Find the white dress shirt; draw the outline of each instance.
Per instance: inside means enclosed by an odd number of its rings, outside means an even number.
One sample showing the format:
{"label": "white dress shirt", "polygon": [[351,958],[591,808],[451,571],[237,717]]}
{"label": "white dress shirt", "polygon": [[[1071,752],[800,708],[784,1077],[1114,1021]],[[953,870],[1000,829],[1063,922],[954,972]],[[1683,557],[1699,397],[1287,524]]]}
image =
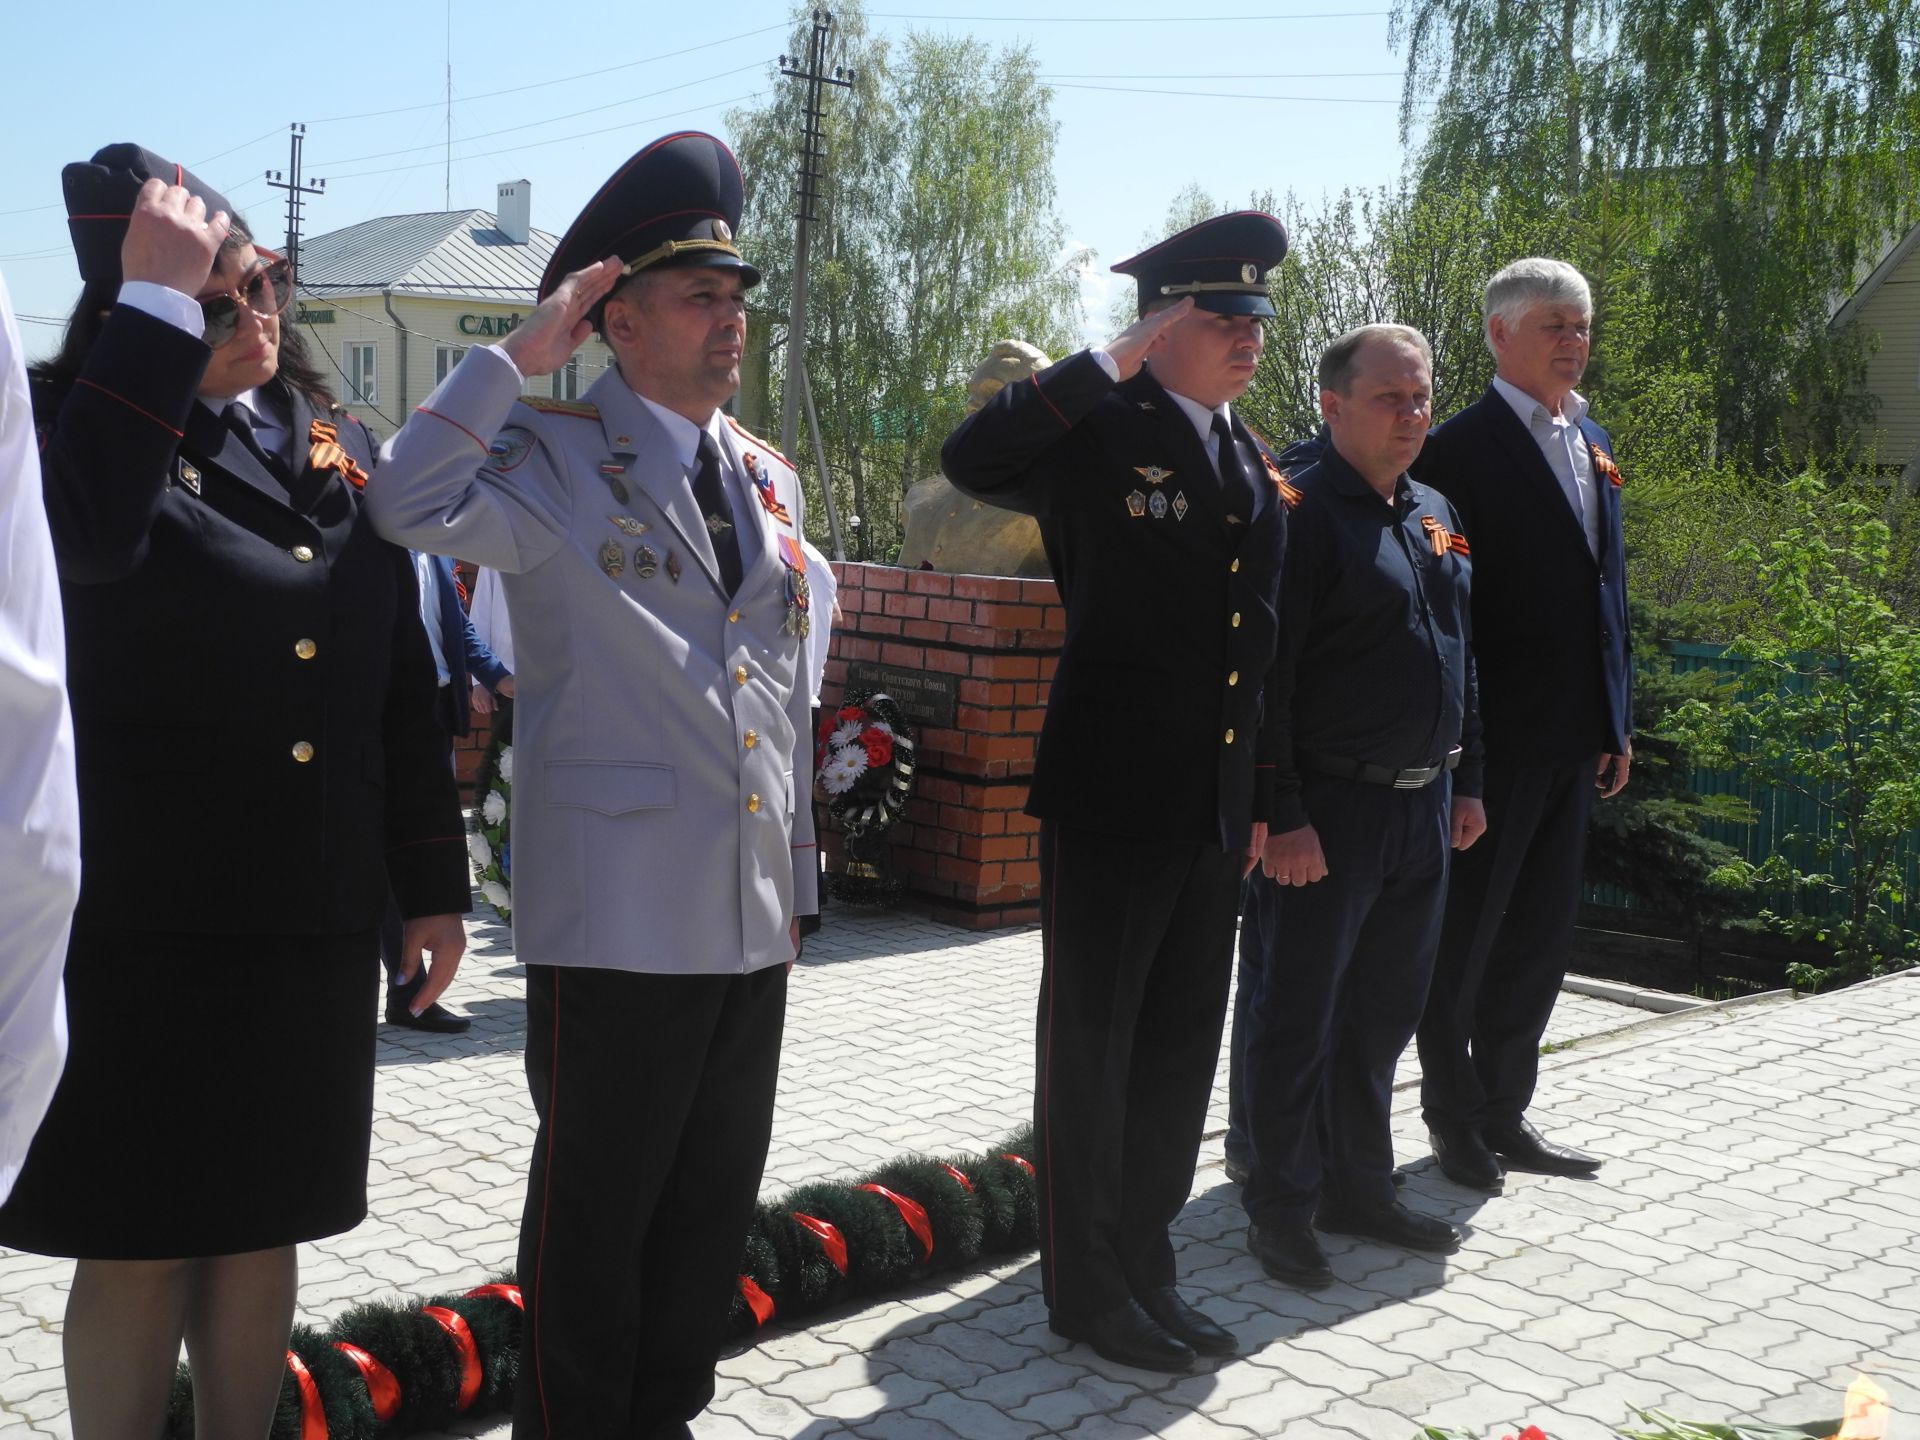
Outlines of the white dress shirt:
{"label": "white dress shirt", "polygon": [[809,597],[809,631],[805,641],[806,673],[811,703],[819,706],[828,655],[834,605],[837,593],[837,580],[827,558],[808,540],[802,537],[801,546],[805,558]]}
{"label": "white dress shirt", "polygon": [[[1213,428],[1213,420],[1217,416],[1226,421],[1230,430],[1231,424],[1230,404],[1226,402],[1211,410],[1194,400],[1169,390],[1170,396],[1193,424],[1218,479],[1220,475],[1219,439]],[[1089,352],[1109,377],[1117,382],[1119,378],[1117,363],[1103,347],[1090,347]]]}
{"label": "white dress shirt", "polygon": [[690,485],[696,472],[699,437],[703,431],[712,439],[721,458],[721,480],[735,516],[735,530],[743,571],[752,567],[761,552],[759,526],[751,522],[750,512],[744,508],[749,503],[759,503],[756,497],[748,494],[739,461],[730,442],[729,428],[717,409],[702,426],[635,391],[636,397],[662,425],[674,447],[675,457],[686,471]]}
{"label": "white dress shirt", "polygon": [[62,981],[70,924],[79,888],[78,816],[72,727],[65,685],[64,631],[20,340],[4,282],[0,279],[0,1202],[10,1193],[61,1074],[68,1047]]}
{"label": "white dress shirt", "polygon": [[1559,483],[1586,536],[1590,552],[1598,559],[1601,540],[1601,508],[1592,458],[1579,424],[1588,411],[1587,402],[1576,392],[1569,392],[1562,401],[1560,415],[1551,414],[1541,402],[1496,374],[1492,384],[1528,430]]}
{"label": "white dress shirt", "polygon": [[434,559],[421,551],[409,551],[419,592],[418,608],[430,646],[439,686],[444,687],[450,683],[450,672],[446,656],[447,637],[442,636],[441,614]]}
{"label": "white dress shirt", "polygon": [[516,669],[512,633],[504,589],[496,569],[482,566],[477,573],[472,593],[469,618],[480,640],[510,673]]}

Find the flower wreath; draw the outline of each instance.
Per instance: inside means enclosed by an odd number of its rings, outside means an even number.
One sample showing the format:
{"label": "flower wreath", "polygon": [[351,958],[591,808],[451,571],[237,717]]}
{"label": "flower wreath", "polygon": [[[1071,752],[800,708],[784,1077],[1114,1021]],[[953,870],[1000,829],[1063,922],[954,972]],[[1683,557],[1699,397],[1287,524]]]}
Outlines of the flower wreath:
{"label": "flower wreath", "polygon": [[497,910],[503,919],[510,919],[512,905],[510,875],[511,852],[509,815],[513,768],[513,746],[498,739],[491,745],[476,779],[475,792],[484,796],[475,813],[475,830],[467,837],[470,856],[483,897]]}
{"label": "flower wreath", "polygon": [[885,835],[907,806],[916,765],[915,744],[898,703],[882,691],[857,695],[835,711],[823,713],[816,738],[816,774],[831,816],[846,837],[847,858],[843,871],[829,877],[830,893],[852,904],[884,904],[896,897],[901,883],[884,870]]}

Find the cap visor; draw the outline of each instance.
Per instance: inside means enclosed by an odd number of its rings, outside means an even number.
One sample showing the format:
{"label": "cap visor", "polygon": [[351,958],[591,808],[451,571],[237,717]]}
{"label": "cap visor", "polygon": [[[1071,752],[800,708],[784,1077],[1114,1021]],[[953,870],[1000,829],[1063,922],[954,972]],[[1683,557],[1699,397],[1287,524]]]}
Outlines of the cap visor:
{"label": "cap visor", "polygon": [[1270,318],[1277,314],[1267,294],[1239,294],[1224,292],[1212,292],[1194,296],[1196,308],[1214,313],[1234,315],[1251,315]]}

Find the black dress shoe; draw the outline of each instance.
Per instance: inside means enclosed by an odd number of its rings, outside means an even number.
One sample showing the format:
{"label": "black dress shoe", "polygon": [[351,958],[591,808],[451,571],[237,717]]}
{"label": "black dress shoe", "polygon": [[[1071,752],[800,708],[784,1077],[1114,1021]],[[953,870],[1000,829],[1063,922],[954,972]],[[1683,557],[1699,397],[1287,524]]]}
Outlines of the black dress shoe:
{"label": "black dress shoe", "polygon": [[1250,1223],[1247,1232],[1247,1246],[1268,1276],[1304,1289],[1319,1289],[1331,1284],[1334,1278],[1329,1262],[1308,1225],[1263,1226]]}
{"label": "black dress shoe", "polygon": [[1503,1190],[1504,1170],[1499,1161],[1474,1129],[1465,1125],[1431,1129],[1429,1135],[1433,1152],[1444,1175],[1455,1183],[1467,1188],[1491,1194],[1498,1194]]}
{"label": "black dress shoe", "polygon": [[1232,1334],[1201,1312],[1184,1301],[1172,1286],[1144,1291],[1137,1298],[1140,1308],[1169,1334],[1203,1356],[1226,1356],[1238,1353],[1239,1346]]}
{"label": "black dress shoe", "polygon": [[1486,1127],[1481,1133],[1487,1147],[1513,1168],[1553,1175],[1584,1177],[1597,1173],[1602,1163],[1598,1158],[1546,1141],[1531,1123],[1523,1118],[1511,1124]]}
{"label": "black dress shoe", "polygon": [[429,1033],[446,1034],[463,1033],[471,1027],[470,1018],[453,1013],[437,1003],[428,1006],[416,1017],[410,1007],[424,981],[424,976],[417,976],[410,984],[399,987],[389,987],[386,993],[385,1017],[388,1023]]}
{"label": "black dress shoe", "polygon": [[1189,1370],[1197,1358],[1194,1349],[1158,1324],[1132,1298],[1117,1306],[1082,1318],[1050,1311],[1049,1327],[1064,1338],[1088,1344],[1097,1354],[1116,1363],[1160,1372],[1177,1373]]}
{"label": "black dress shoe", "polygon": [[1251,1175],[1250,1167],[1240,1163],[1229,1157],[1224,1162],[1224,1170],[1225,1176],[1229,1183],[1242,1186],[1246,1184]]}
{"label": "black dress shoe", "polygon": [[1394,1201],[1383,1206],[1334,1208],[1323,1205],[1314,1222],[1315,1228],[1328,1233],[1357,1236],[1425,1252],[1449,1254],[1457,1250],[1461,1242],[1461,1233],[1449,1223],[1411,1211],[1402,1202]]}

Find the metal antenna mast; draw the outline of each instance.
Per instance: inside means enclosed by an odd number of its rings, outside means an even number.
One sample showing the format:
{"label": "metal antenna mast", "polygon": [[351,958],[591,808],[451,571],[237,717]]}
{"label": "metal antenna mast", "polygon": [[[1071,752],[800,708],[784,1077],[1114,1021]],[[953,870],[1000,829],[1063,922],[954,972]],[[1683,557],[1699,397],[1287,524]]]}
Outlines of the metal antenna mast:
{"label": "metal antenna mast", "polygon": [[[829,73],[824,68],[829,33],[834,19],[830,12],[819,8],[812,13],[813,28],[805,70],[796,68],[798,62],[785,55],[779,57],[783,75],[806,82],[796,201],[796,240],[787,345],[787,374],[783,392],[782,451],[791,454],[796,442],[798,414],[806,385],[804,360],[808,263],[811,227],[819,221],[816,207],[824,172],[825,146],[822,128],[825,85],[851,89],[854,78],[852,70],[837,66]],[[824,492],[830,481],[822,466],[821,481]]]}
{"label": "metal antenna mast", "polygon": [[290,125],[290,160],[287,172],[271,170],[264,173],[270,186],[287,191],[286,257],[296,278],[299,274],[299,253],[303,196],[323,194],[326,180],[320,179],[308,184],[302,181],[302,150],[306,127],[303,123],[295,122]]}

